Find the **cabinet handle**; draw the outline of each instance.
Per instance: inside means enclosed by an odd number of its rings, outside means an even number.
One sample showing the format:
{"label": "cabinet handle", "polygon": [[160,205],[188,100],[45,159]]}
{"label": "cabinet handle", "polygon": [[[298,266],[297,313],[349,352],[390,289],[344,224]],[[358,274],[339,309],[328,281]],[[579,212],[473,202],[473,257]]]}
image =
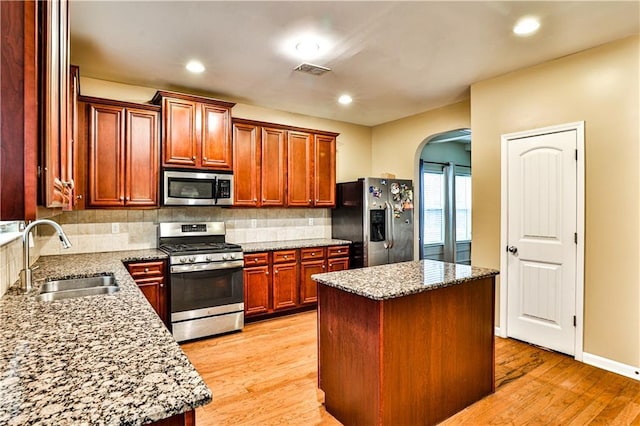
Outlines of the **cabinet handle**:
{"label": "cabinet handle", "polygon": [[144,272],[147,273],[149,272],[149,268],[144,268]]}
{"label": "cabinet handle", "polygon": [[196,156],[192,156],[192,160],[195,160],[196,158]]}
{"label": "cabinet handle", "polygon": [[121,200],[119,201],[123,201],[124,199],[125,198],[121,196],[119,199]]}
{"label": "cabinet handle", "polygon": [[160,287],[163,288],[164,286],[164,284],[160,284]]}
{"label": "cabinet handle", "polygon": [[126,197],[126,201],[130,201],[130,197]]}
{"label": "cabinet handle", "polygon": [[203,160],[206,161],[207,161],[207,157],[203,157]]}
{"label": "cabinet handle", "polygon": [[267,271],[266,270],[265,275],[269,275],[269,272]]}
{"label": "cabinet handle", "polygon": [[315,256],[315,252],[312,252],[311,255],[314,256]]}
{"label": "cabinet handle", "polygon": [[323,269],[327,268],[326,267],[323,263],[322,268]]}
{"label": "cabinet handle", "polygon": [[288,258],[287,255],[285,255],[283,256],[285,260]]}
{"label": "cabinet handle", "polygon": [[78,195],[77,194],[76,199],[81,200],[83,199],[83,195]]}
{"label": "cabinet handle", "polygon": [[309,198],[308,203],[311,203],[313,201],[310,199]]}
{"label": "cabinet handle", "polygon": [[278,274],[278,270],[277,270],[273,272],[275,273],[273,274]]}
{"label": "cabinet handle", "polygon": [[257,263],[258,262],[258,258],[254,258],[254,263]]}
{"label": "cabinet handle", "polygon": [[257,198],[254,198],[253,201],[256,202],[257,202]]}

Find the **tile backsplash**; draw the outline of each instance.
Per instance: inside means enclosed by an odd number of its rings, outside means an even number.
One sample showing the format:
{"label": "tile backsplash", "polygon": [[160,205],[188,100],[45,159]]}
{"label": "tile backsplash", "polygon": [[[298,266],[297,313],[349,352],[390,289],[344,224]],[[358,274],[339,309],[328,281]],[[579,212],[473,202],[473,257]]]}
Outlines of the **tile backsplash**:
{"label": "tile backsplash", "polygon": [[0,296],[4,295],[9,287],[11,285],[19,279],[19,274],[22,267],[22,242],[21,238],[17,238],[0,246]]}
{"label": "tile backsplash", "polygon": [[291,240],[313,238],[331,238],[331,216],[330,209],[230,209],[215,207],[177,207],[152,210],[82,210],[63,213],[51,219],[61,224],[72,243],[71,249],[62,249],[54,230],[49,227],[39,228],[37,244],[40,255],[48,255],[155,248],[157,244],[157,225],[161,222],[217,221],[225,221],[227,241],[237,243]]}

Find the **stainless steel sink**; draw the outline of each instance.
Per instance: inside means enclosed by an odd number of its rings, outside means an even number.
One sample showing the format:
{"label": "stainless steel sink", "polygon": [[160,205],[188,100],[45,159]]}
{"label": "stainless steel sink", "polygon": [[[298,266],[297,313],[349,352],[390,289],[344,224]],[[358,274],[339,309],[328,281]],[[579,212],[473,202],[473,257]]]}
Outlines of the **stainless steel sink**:
{"label": "stainless steel sink", "polygon": [[52,301],[71,298],[96,295],[113,294],[121,289],[111,274],[106,276],[98,276],[82,278],[74,278],[57,280],[46,282],[41,286],[40,293],[35,298],[39,301]]}
{"label": "stainless steel sink", "polygon": [[106,275],[104,276],[97,276],[78,278],[61,279],[45,282],[40,289],[40,293],[52,292],[81,289],[97,287],[112,286],[118,285],[115,282],[114,276],[110,275]]}

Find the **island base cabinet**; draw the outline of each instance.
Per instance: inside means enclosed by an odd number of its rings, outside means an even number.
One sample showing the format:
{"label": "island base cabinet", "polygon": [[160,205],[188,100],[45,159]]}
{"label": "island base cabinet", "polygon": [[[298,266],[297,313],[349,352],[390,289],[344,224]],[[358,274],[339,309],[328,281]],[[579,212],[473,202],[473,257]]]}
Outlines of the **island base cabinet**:
{"label": "island base cabinet", "polygon": [[178,414],[168,418],[150,423],[151,426],[196,426],[196,420],[195,411],[191,410],[184,413]]}
{"label": "island base cabinet", "polygon": [[319,284],[318,322],[319,336],[318,349],[319,387],[325,392],[325,405],[328,412],[345,425],[392,425],[407,424],[434,425],[493,392],[494,385],[494,278],[491,277],[388,300],[372,300],[325,285]]}

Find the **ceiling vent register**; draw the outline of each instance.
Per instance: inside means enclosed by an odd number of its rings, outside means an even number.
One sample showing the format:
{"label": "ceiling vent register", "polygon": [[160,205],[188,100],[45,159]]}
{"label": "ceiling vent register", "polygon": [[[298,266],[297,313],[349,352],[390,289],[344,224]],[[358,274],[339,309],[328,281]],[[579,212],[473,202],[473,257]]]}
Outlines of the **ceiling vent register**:
{"label": "ceiling vent register", "polygon": [[325,67],[308,63],[303,63],[294,68],[294,71],[298,71],[316,76],[321,76],[332,69]]}

